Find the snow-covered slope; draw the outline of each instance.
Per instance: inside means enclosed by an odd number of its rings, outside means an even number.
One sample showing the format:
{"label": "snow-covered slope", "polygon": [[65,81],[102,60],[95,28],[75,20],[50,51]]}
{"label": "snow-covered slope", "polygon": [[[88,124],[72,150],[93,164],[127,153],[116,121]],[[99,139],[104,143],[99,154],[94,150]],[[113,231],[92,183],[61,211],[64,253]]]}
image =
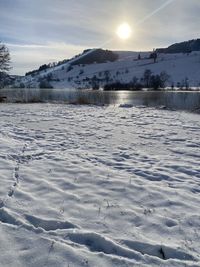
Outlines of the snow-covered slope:
{"label": "snow-covered slope", "polygon": [[200,126],[199,115],[187,113],[140,108],[125,108],[114,106],[105,107],[39,104],[0,104],[0,167],[1,171],[0,190],[0,266],[5,267],[144,267],[200,267],[200,164],[200,142],[199,138]]}
{"label": "snow-covered slope", "polygon": [[69,68],[78,57],[62,65],[42,71],[33,77],[30,75],[23,78],[14,85],[18,86],[21,84],[27,87],[38,87],[42,79],[47,79],[54,88],[91,88],[92,81],[93,79],[98,80],[99,85],[103,86],[107,83],[120,82],[124,83],[131,82],[135,76],[140,80],[146,69],[150,69],[155,74],[159,74],[163,71],[170,75],[170,78],[167,85],[171,87],[172,83],[175,87],[179,83],[183,85],[187,79],[189,86],[199,87],[200,83],[200,52],[194,52],[187,54],[178,53],[180,54],[158,54],[158,58],[156,63],[153,62],[153,59],[149,59],[150,52],[140,52],[141,58],[139,61],[138,58],[139,52],[115,51],[119,56],[118,61],[98,64],[80,65],[73,65],[71,70]]}

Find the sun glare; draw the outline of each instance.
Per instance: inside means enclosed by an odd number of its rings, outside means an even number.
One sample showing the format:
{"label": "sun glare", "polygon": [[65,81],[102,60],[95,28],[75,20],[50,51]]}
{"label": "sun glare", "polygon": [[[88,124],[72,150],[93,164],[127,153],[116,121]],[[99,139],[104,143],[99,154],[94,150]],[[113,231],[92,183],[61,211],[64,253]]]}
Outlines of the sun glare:
{"label": "sun glare", "polygon": [[117,29],[116,33],[118,36],[120,38],[124,40],[128,39],[129,38],[130,38],[132,31],[130,25],[128,23],[124,23],[120,25],[119,26]]}

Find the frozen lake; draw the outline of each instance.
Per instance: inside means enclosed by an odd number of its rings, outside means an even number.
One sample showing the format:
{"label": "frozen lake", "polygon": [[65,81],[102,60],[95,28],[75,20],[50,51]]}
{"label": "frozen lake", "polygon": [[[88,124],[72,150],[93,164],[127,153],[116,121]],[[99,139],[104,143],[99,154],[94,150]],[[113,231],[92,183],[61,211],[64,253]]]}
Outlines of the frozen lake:
{"label": "frozen lake", "polygon": [[169,109],[182,110],[186,110],[195,112],[199,112],[200,108],[200,92],[192,92],[184,91],[186,92],[168,91],[165,92],[161,91],[98,91],[86,90],[52,89],[2,89],[0,92],[0,97],[6,97],[5,101],[10,102],[22,102],[26,103],[41,102],[55,102],[75,104],[87,104],[104,105],[115,104],[127,104],[135,106],[141,106],[157,107],[164,106]]}

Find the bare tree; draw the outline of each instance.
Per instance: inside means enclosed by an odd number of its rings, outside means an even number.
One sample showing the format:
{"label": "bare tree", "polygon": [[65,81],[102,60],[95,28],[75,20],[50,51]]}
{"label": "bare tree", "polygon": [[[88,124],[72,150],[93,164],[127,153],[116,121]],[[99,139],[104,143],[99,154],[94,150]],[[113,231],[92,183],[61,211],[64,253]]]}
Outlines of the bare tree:
{"label": "bare tree", "polygon": [[156,50],[154,48],[153,51],[150,55],[149,58],[152,58],[154,61],[155,64],[158,56],[158,55]]}
{"label": "bare tree", "polygon": [[10,54],[8,49],[4,44],[0,43],[0,72],[5,72],[9,70],[10,70]]}
{"label": "bare tree", "polygon": [[144,83],[145,83],[145,87],[148,88],[150,87],[150,82],[152,74],[152,71],[150,69],[146,69],[143,75]]}
{"label": "bare tree", "polygon": [[169,81],[170,75],[169,75],[164,71],[163,70],[160,74],[161,87],[164,88],[165,87],[167,82]]}

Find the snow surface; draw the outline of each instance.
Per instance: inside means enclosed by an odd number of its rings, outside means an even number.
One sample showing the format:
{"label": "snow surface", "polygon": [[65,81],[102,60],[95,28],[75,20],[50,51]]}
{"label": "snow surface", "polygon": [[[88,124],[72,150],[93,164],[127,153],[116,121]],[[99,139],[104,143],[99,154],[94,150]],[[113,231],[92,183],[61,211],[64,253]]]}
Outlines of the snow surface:
{"label": "snow surface", "polygon": [[[159,74],[164,70],[170,77],[167,86],[177,85],[177,83],[184,84],[186,79],[190,87],[200,87],[200,52],[193,52],[189,54],[158,54],[158,58],[155,64],[152,59],[149,59],[150,52],[140,52],[141,60],[137,60],[139,52],[119,51],[113,51],[119,55],[119,59],[117,61],[98,64],[80,65],[74,65],[72,71],[67,71],[71,63],[83,56],[82,55],[62,65],[42,71],[37,75],[33,77],[29,75],[20,79],[20,82],[16,82],[15,86],[19,86],[21,82],[27,87],[39,87],[39,79],[46,77],[50,72],[53,76],[53,79],[58,81],[51,81],[50,84],[55,88],[81,88],[92,87],[85,81],[86,77],[90,79],[95,76],[100,79],[104,78],[104,72],[109,70],[111,82],[120,82],[124,83],[131,82],[135,76],[139,79],[143,76],[145,70],[150,69],[155,74]],[[107,82],[103,81],[99,84],[102,86]],[[73,80],[68,81],[69,78]]]}
{"label": "snow surface", "polygon": [[118,267],[133,266],[194,267],[200,266],[200,152],[200,124],[199,115],[195,114],[121,105],[104,107],[49,104],[0,104],[0,166],[1,170],[0,191],[0,266],[25,266],[71,267],[86,266],[114,266]]}

